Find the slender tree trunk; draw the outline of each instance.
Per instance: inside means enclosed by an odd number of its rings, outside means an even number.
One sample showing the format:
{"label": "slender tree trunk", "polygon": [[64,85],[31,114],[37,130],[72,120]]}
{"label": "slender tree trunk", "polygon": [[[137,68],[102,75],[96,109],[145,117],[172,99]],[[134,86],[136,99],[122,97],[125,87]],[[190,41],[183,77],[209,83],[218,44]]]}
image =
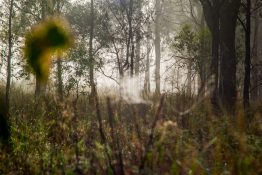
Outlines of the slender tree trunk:
{"label": "slender tree trunk", "polygon": [[[206,65],[206,60],[207,58],[205,52],[205,39],[202,37],[200,41],[200,55],[199,72],[199,81],[198,94],[205,94],[206,78],[206,72],[207,74]],[[201,15],[201,20],[199,28],[200,33],[201,32],[203,32],[205,28],[205,21],[203,11]]]}
{"label": "slender tree trunk", "polygon": [[[61,56],[59,56],[56,63],[57,69],[57,92],[60,99],[61,100],[63,100],[64,93],[63,90],[63,84],[62,73],[63,69],[61,68],[63,68],[62,61],[60,57]],[[56,2],[56,11],[59,15],[60,13],[61,7],[60,4],[61,6],[60,2],[62,1],[58,0]]]}
{"label": "slender tree trunk", "polygon": [[230,113],[234,113],[235,107],[236,97],[237,99],[236,92],[236,65],[237,61],[236,61],[235,38],[235,33],[238,13],[240,5],[240,0],[232,0],[234,1],[226,2],[224,3],[222,8],[221,15],[221,22],[220,27],[221,31],[220,35],[221,41],[220,39],[221,45],[221,54],[220,81],[220,85],[219,92],[221,104],[224,110],[225,110]]}
{"label": "slender tree trunk", "polygon": [[[142,28],[141,23],[139,20],[136,34],[136,47],[135,51],[136,49],[135,65],[135,74],[138,78],[140,69],[140,64],[141,48],[141,26]],[[138,3],[137,1],[139,7],[138,8],[139,18],[142,18],[141,3],[139,0]]]}
{"label": "slender tree trunk", "polygon": [[[42,83],[42,82],[39,78],[35,77],[35,99],[38,100],[39,98],[39,96],[40,98],[42,94],[45,93],[46,87],[46,85]],[[46,13],[47,11],[46,2],[45,0],[41,0],[41,20],[44,20],[45,19],[47,14]]]}
{"label": "slender tree trunk", "polygon": [[120,52],[119,50],[118,52],[116,48],[117,56],[118,63],[119,73],[119,80],[120,84],[119,89],[120,87],[119,91],[120,89],[120,97],[122,100],[123,92],[123,88],[124,90],[123,83],[124,77],[123,62],[122,58],[124,58],[124,48],[120,48]]}
{"label": "slender tree trunk", "polygon": [[[133,7],[133,0],[130,0],[129,4],[129,8],[125,7],[126,11],[128,26],[128,34],[126,44],[126,60],[123,66],[129,68],[130,65],[130,75],[132,78],[134,71],[133,73],[134,69],[134,52],[135,46],[134,48],[134,43],[133,38],[134,40],[133,33],[132,23]],[[129,61],[129,57],[130,59],[130,64]],[[131,55],[130,53],[131,51]]]}
{"label": "slender tree trunk", "polygon": [[212,6],[209,0],[200,0],[201,3],[203,7],[203,10],[204,14],[207,24],[208,27],[211,32],[212,36],[212,59],[210,69],[212,77],[213,82],[212,83],[212,88],[210,100],[213,106],[214,111],[217,113],[219,108],[218,98],[218,94],[219,84],[218,85],[219,79],[219,59],[220,39],[220,1],[216,0],[212,0],[213,4]]}
{"label": "slender tree trunk", "polygon": [[178,65],[176,73],[176,88],[179,93],[180,90],[180,85],[179,87],[180,77],[180,68]]}
{"label": "slender tree trunk", "polygon": [[192,94],[192,61],[190,60],[188,60],[187,71],[188,71],[187,74],[187,93],[190,97]]}
{"label": "slender tree trunk", "polygon": [[130,66],[130,76],[133,77],[134,73],[134,60],[135,54],[134,50],[135,52],[135,47],[134,42],[133,35],[132,33],[131,42],[131,52],[130,61],[131,59]]}
{"label": "slender tree trunk", "polygon": [[121,83],[121,78],[122,80],[124,76],[123,63],[123,62],[121,58],[125,57],[124,56],[124,52],[122,51],[125,49],[121,48],[119,52],[116,48],[117,56],[117,62],[119,71],[120,81]]}
{"label": "slender tree trunk", "polygon": [[90,79],[90,85],[91,89],[90,100],[91,104],[95,104],[95,96],[96,94],[95,89],[94,72],[94,66],[95,62],[93,56],[93,49],[94,27],[94,0],[91,0],[90,14],[91,18],[90,23],[90,28],[89,45],[89,51],[90,67],[89,73]]}
{"label": "slender tree trunk", "polygon": [[44,86],[39,78],[36,77],[35,80],[35,99],[39,99],[39,98],[42,94],[44,90],[43,86],[44,88]]}
{"label": "slender tree trunk", "polygon": [[139,76],[140,66],[140,60],[141,48],[140,33],[141,32],[138,32],[136,40],[136,47],[135,51],[136,50],[135,65],[135,75],[138,76]]}
{"label": "slender tree trunk", "polygon": [[243,98],[244,107],[245,109],[249,107],[250,105],[250,81],[251,63],[251,50],[250,45],[251,21],[251,0],[247,0],[246,11],[246,21],[245,46],[246,51],[245,60],[245,70],[244,87]]}
{"label": "slender tree trunk", "polygon": [[145,79],[144,90],[147,95],[150,91],[150,54],[151,50],[150,45],[150,41],[148,37],[147,39],[147,51],[146,60],[146,64]]}
{"label": "slender tree trunk", "polygon": [[41,80],[39,78],[35,77],[35,97],[37,100],[40,96],[42,91],[42,87],[41,89],[42,85]]}
{"label": "slender tree trunk", "polygon": [[[252,86],[250,92],[251,90],[251,97],[252,101],[257,101],[259,98],[259,71],[260,73],[259,67],[260,61],[259,46],[261,41],[260,39],[262,35],[262,33],[260,29],[261,26],[259,18],[259,12],[261,8],[259,9],[257,9],[254,13],[254,20],[252,23],[253,26],[252,27],[252,66]],[[252,2],[253,7],[256,8],[256,3],[254,3]]]}
{"label": "slender tree trunk", "polygon": [[[134,73],[134,64],[135,50],[134,35],[132,23],[133,19],[133,0],[130,0],[129,3],[128,17],[126,18],[128,18],[129,34],[128,33],[129,37],[131,46],[130,65],[130,76],[133,77]],[[126,48],[129,50],[130,50],[130,47]],[[133,85],[133,82],[132,83]]]}
{"label": "slender tree trunk", "polygon": [[[62,75],[63,71],[62,73],[63,69],[61,68],[63,68],[62,61],[60,57],[61,56],[59,56],[56,63],[57,69],[57,92],[60,99],[61,100],[63,100],[64,93],[63,90],[63,82]],[[61,2],[62,1],[58,0],[56,2],[56,13],[60,14],[61,6],[60,2],[61,4]]]}
{"label": "slender tree trunk", "polygon": [[6,91],[6,105],[7,113],[9,113],[10,101],[10,93],[11,77],[11,65],[12,49],[12,21],[13,5],[13,1],[15,0],[10,0],[9,15],[8,26],[8,50],[7,67],[7,74]]}
{"label": "slender tree trunk", "polygon": [[62,71],[62,62],[61,58],[58,58],[57,63],[57,84],[58,84],[57,88],[58,94],[60,99],[63,100],[64,93],[63,92],[63,86]]}
{"label": "slender tree trunk", "polygon": [[160,27],[160,19],[161,7],[160,0],[156,0],[156,11],[155,28],[155,67],[155,77],[156,85],[155,92],[158,96],[160,93],[160,67],[161,53],[161,49],[160,42],[161,44]]}

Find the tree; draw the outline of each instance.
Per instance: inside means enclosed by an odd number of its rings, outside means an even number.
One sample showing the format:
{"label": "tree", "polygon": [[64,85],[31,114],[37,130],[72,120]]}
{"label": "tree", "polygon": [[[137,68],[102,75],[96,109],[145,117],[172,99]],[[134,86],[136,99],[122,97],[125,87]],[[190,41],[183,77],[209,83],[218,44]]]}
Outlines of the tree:
{"label": "tree", "polygon": [[[142,33],[141,28],[142,30],[142,26],[141,22],[143,21],[138,21],[138,23],[136,31],[136,36],[135,53],[135,75],[138,76],[139,76],[140,67],[141,53],[141,47]],[[137,4],[138,2],[138,18],[141,19],[142,19],[143,16],[142,11],[142,1],[138,1]]]}
{"label": "tree", "polygon": [[201,94],[199,93],[205,94],[207,79],[210,73],[208,69],[210,61],[209,57],[210,51],[206,51],[208,50],[212,50],[209,48],[210,44],[210,36],[209,31],[207,31],[205,19],[203,11],[201,4],[198,0],[189,0],[190,6],[190,12],[192,19],[193,22],[196,27],[196,29],[199,34],[199,40],[200,44],[199,49],[199,58],[198,62],[199,74],[199,86],[198,93]]}
{"label": "tree", "polygon": [[146,57],[145,72],[144,90],[146,95],[149,93],[150,93],[150,54],[152,49],[151,42],[150,42],[152,38],[151,33],[150,27],[148,25],[147,29],[148,28],[146,39]]}
{"label": "tree", "polygon": [[235,0],[229,1],[224,1],[221,9],[220,24],[220,45],[221,59],[220,68],[219,95],[222,106],[226,111],[231,113],[234,112],[234,109],[237,96],[236,91],[236,63],[237,63],[236,59],[235,37],[235,33],[237,22],[238,14],[240,6],[240,0]]}
{"label": "tree", "polygon": [[155,9],[156,7],[155,14],[155,67],[156,65],[155,72],[155,80],[156,84],[155,88],[155,92],[158,96],[160,93],[161,88],[160,85],[160,70],[161,52],[161,39],[160,35],[161,27],[160,19],[161,11],[161,5],[160,0],[156,0],[155,3]]}
{"label": "tree", "polygon": [[[63,82],[62,73],[63,75],[63,69],[62,58],[58,58],[56,62],[57,72],[57,92],[60,99],[61,100],[63,100],[64,93]],[[56,13],[60,14],[61,12],[61,11],[63,0],[57,0],[55,5],[53,6],[56,6]]]}
{"label": "tree", "polygon": [[95,1],[91,2],[79,3],[74,3],[70,4],[66,13],[66,17],[67,17],[72,26],[73,31],[75,35],[75,47],[71,51],[69,55],[69,61],[64,64],[64,69],[67,69],[67,74],[65,84],[65,88],[68,92],[71,90],[76,89],[78,95],[79,89],[81,84],[79,84],[80,81],[87,82],[84,86],[87,85],[90,87],[90,103],[94,104],[94,100],[96,80],[96,72],[103,68],[104,62],[104,55],[111,42],[110,40],[111,36],[108,35],[110,27],[109,19],[107,12],[102,5],[102,1]]}
{"label": "tree", "polygon": [[90,78],[91,94],[91,104],[95,104],[94,102],[96,94],[95,86],[94,75],[94,67],[93,50],[93,46],[94,30],[94,2],[95,1],[91,0],[90,9],[90,14],[91,20],[90,18],[90,22],[89,26],[90,24],[89,39],[89,58],[91,63],[90,66],[89,70],[90,72]]}
{"label": "tree", "polygon": [[251,27],[251,0],[246,0],[246,4],[245,8],[246,14],[246,24],[244,25],[245,33],[245,49],[246,47],[245,54],[245,73],[244,81],[243,100],[243,104],[245,109],[249,107],[250,105],[250,83],[251,65]]}
{"label": "tree", "polygon": [[13,43],[12,38],[12,24],[13,12],[14,0],[10,0],[9,12],[8,27],[8,50],[7,67],[7,75],[6,92],[6,98],[5,96],[6,103],[7,113],[9,113],[10,101],[10,93],[11,77],[11,67],[12,51],[12,47]]}
{"label": "tree", "polygon": [[[137,78],[142,69],[140,69],[141,64],[145,55],[143,44],[145,42],[144,37],[144,24],[148,22],[149,18],[148,9],[142,10],[148,2],[139,0],[124,1],[122,0],[117,0],[115,1],[106,1],[105,5],[109,9],[105,9],[108,13],[109,19],[111,24],[108,35],[111,37],[112,45],[110,45],[111,52],[116,56],[112,58],[114,59],[107,60],[107,62],[113,64],[113,70],[117,69],[116,77],[119,77],[119,79],[114,79],[110,76],[111,80],[112,79],[120,85],[120,89],[122,89],[123,81],[124,77],[130,78],[130,87],[135,87],[139,81],[132,81]],[[134,78],[134,74],[136,77]]]}
{"label": "tree", "polygon": [[251,87],[250,91],[251,99],[252,101],[256,102],[260,101],[262,96],[261,97],[262,92],[261,87],[261,83],[260,81],[262,76],[261,69],[261,53],[260,55],[261,39],[262,33],[260,29],[261,27],[261,18],[262,2],[259,0],[255,0],[251,2],[252,10],[251,28],[252,30],[251,33],[251,53],[252,57],[251,64],[252,62],[251,81]]}
{"label": "tree", "polygon": [[[172,43],[172,49],[174,53],[176,58],[180,59],[182,61],[183,67],[187,67],[187,91],[188,95],[192,95],[192,80],[195,75],[198,74],[201,80],[201,82],[204,82],[207,75],[202,72],[206,72],[206,66],[207,68],[210,64],[209,65],[210,59],[210,49],[211,51],[210,42],[211,38],[210,36],[210,32],[206,29],[205,28],[201,30],[196,30],[191,26],[193,25],[185,24],[178,33],[175,37],[173,42]],[[204,88],[204,85],[200,84],[200,88]]]}
{"label": "tree", "polygon": [[[41,97],[43,94],[44,92],[45,94],[46,85],[42,83],[40,79],[36,76],[35,81],[35,99],[38,100],[40,96]],[[43,0],[41,0],[40,5],[41,3],[41,20],[44,20],[46,18],[47,14],[47,1]]]}
{"label": "tree", "polygon": [[[217,95],[219,95],[219,101],[222,107],[228,112],[232,112],[235,104],[236,96],[236,61],[235,38],[235,32],[237,21],[238,14],[240,6],[240,0],[231,0],[233,1],[225,0],[221,1],[213,0],[200,0],[203,7],[205,18],[212,35],[212,55],[211,71],[215,76],[215,85],[211,101],[217,109]],[[219,87],[218,89],[218,65],[220,65]],[[220,64],[219,63],[219,57],[221,57]],[[219,89],[219,94],[218,90]]]}
{"label": "tree", "polygon": [[211,96],[211,102],[213,105],[215,110],[218,106],[218,82],[219,74],[218,76],[219,64],[219,53],[220,33],[219,26],[220,16],[221,0],[200,0],[201,3],[203,7],[203,10],[206,22],[208,27],[211,32],[212,38],[212,58],[210,70],[213,77],[213,88]]}

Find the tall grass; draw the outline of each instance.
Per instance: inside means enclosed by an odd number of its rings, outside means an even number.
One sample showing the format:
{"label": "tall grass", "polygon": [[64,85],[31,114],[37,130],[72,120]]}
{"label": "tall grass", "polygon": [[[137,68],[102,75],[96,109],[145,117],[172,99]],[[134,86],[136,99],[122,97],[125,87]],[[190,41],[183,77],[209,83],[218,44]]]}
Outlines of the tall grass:
{"label": "tall grass", "polygon": [[194,97],[188,97],[184,94],[165,94],[162,105],[159,98],[152,98],[152,104],[128,104],[127,102],[110,99],[99,95],[100,109],[102,120],[102,131],[105,136],[105,140],[101,141],[101,136],[95,111],[90,108],[87,96],[80,96],[78,100],[69,98],[62,102],[52,95],[48,95],[40,101],[35,102],[32,94],[15,89],[12,94],[10,119],[11,123],[11,151],[0,150],[0,174],[132,174],[213,174],[234,174],[252,175],[262,174],[262,127],[261,108],[255,104],[247,117],[240,107],[235,116],[222,115],[218,116],[213,115],[209,102],[205,99],[189,112],[183,114],[176,111],[184,111],[195,103]]}

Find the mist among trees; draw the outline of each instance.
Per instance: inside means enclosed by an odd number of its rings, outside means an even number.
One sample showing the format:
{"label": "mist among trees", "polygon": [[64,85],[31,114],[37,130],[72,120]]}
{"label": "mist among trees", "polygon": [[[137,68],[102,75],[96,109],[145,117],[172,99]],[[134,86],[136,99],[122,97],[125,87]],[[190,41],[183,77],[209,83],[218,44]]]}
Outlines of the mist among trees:
{"label": "mist among trees", "polygon": [[0,0],[0,174],[111,174],[115,175],[142,174],[233,174],[254,175],[262,173],[262,45],[262,0],[256,0],[36,0]]}

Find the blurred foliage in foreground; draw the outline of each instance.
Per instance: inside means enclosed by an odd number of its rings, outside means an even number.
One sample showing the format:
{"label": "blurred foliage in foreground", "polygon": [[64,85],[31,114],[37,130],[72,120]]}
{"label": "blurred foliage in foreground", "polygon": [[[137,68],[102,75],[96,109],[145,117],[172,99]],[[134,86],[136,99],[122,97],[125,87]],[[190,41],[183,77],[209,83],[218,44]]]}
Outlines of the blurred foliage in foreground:
{"label": "blurred foliage in foreground", "polygon": [[[125,174],[210,174],[214,175],[221,174],[231,174],[256,175],[262,173],[261,163],[262,159],[262,128],[261,107],[253,105],[248,123],[241,109],[234,117],[223,116],[217,117],[212,115],[209,103],[205,100],[189,113],[180,117],[175,111],[179,110],[183,111],[192,105],[194,98],[181,94],[172,94],[166,95],[162,108],[155,126],[152,128],[158,106],[159,100],[153,100],[152,104],[135,104],[120,103],[111,98],[110,103],[100,94],[101,105],[100,109],[103,121],[103,131],[106,137],[106,145],[101,142],[96,115],[86,106],[88,97],[82,96],[77,100],[69,99],[62,103],[55,99],[51,94],[41,103],[35,105],[33,95],[16,90],[13,94],[11,116],[11,142],[13,149],[10,155],[1,149],[0,158],[0,174],[100,174],[120,174],[121,156]],[[149,146],[149,142],[152,131],[154,132]]]}
{"label": "blurred foliage in foreground", "polygon": [[31,31],[27,33],[26,38],[24,51],[27,62],[33,72],[40,80],[45,81],[48,79],[51,60],[54,53],[60,54],[71,46],[73,41],[72,36],[70,32],[69,26],[65,19],[59,16],[55,16],[46,19],[46,20],[41,22],[33,27]]}

